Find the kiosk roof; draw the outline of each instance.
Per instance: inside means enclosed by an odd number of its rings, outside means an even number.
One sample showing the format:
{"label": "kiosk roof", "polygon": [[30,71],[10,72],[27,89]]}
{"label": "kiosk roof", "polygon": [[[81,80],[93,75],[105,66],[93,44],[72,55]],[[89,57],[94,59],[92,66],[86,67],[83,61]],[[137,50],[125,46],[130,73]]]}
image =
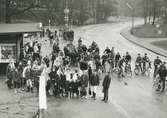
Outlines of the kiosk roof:
{"label": "kiosk roof", "polygon": [[17,34],[30,33],[41,32],[42,31],[40,27],[40,23],[17,23],[15,24],[0,24],[0,34]]}

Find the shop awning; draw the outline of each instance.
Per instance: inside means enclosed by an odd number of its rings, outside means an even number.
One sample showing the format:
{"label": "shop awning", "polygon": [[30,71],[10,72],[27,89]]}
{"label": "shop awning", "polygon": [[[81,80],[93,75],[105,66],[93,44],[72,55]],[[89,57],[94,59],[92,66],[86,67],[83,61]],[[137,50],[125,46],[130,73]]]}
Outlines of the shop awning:
{"label": "shop awning", "polygon": [[30,33],[41,32],[42,30],[42,23],[18,23],[14,24],[0,24],[0,34],[17,34]]}

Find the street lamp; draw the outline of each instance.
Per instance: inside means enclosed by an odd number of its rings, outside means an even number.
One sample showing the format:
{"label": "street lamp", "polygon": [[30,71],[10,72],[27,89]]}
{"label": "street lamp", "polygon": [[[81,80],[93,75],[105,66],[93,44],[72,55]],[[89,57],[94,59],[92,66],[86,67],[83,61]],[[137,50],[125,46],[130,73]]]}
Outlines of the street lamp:
{"label": "street lamp", "polygon": [[66,0],[66,8],[64,10],[65,17],[64,18],[65,24],[65,28],[68,29],[69,27],[69,14],[70,10],[68,8],[68,1]]}
{"label": "street lamp", "polygon": [[131,32],[133,35],[134,25],[134,16],[135,10],[133,6],[128,3],[126,3],[127,7],[132,11],[132,25]]}
{"label": "street lamp", "polygon": [[50,29],[51,20],[49,18],[49,31]]}

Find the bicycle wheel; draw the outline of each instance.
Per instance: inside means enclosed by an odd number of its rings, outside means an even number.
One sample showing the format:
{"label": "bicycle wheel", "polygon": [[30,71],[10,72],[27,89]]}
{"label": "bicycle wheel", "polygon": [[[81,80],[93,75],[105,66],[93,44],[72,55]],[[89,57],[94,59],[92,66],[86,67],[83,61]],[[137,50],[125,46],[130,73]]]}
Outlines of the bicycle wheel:
{"label": "bicycle wheel", "polygon": [[125,74],[127,77],[131,77],[132,76],[132,72],[130,67],[125,67]]}

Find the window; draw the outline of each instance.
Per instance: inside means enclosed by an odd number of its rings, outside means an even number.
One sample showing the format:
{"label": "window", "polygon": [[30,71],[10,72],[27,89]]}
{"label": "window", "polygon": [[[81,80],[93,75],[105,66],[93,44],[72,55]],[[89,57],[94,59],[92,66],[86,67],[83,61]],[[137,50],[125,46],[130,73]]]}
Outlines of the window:
{"label": "window", "polygon": [[0,44],[0,63],[8,63],[11,58],[14,58],[12,59],[16,60],[16,44]]}

